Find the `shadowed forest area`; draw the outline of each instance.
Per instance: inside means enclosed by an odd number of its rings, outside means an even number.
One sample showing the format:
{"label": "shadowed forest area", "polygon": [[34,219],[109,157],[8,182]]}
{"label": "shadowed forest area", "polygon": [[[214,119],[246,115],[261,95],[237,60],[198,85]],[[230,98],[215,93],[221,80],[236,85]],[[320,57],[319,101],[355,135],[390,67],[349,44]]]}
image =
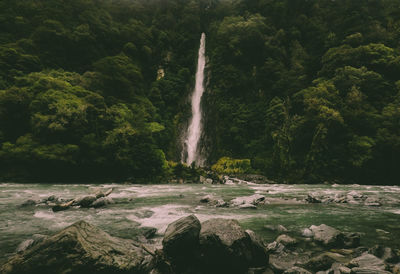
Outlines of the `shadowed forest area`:
{"label": "shadowed forest area", "polygon": [[[186,172],[196,172],[180,164],[181,133],[190,116],[189,98],[193,88],[200,34],[206,32],[207,86],[203,99],[204,129],[202,144],[206,149],[209,167],[221,159],[245,159],[246,168],[237,172],[259,173],[279,182],[302,183],[319,183],[323,181],[365,184],[399,184],[400,167],[400,3],[395,0],[342,1],[270,0],[59,0],[1,0],[0,7],[0,167],[2,179],[55,180],[121,179],[132,178],[136,182],[163,182],[165,178]],[[217,165],[216,170],[225,170]]]}

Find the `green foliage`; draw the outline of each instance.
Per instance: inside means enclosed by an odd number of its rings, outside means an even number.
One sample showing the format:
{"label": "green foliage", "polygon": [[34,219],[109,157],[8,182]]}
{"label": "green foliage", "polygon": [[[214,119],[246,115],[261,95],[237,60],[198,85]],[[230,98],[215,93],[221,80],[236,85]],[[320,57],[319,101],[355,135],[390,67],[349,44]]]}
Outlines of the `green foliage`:
{"label": "green foliage", "polygon": [[234,173],[254,170],[279,181],[298,182],[320,182],[324,180],[364,183],[398,183],[400,155],[400,56],[399,52],[400,26],[397,0],[348,1],[304,0],[251,1],[197,0],[139,0],[135,1],[53,0],[20,1],[2,0],[0,6],[0,169],[4,176],[53,179],[64,178],[130,178],[137,182],[153,182],[165,177],[193,178],[199,175],[196,169],[178,164],[181,153],[179,143],[182,131],[190,118],[189,96],[193,87],[200,32],[206,32],[207,90],[203,97],[205,139],[201,142],[208,151],[208,164],[214,163],[219,172]]}
{"label": "green foliage", "polygon": [[211,168],[212,170],[219,173],[224,174],[242,174],[251,172],[251,163],[249,159],[235,159],[227,157],[221,157]]}

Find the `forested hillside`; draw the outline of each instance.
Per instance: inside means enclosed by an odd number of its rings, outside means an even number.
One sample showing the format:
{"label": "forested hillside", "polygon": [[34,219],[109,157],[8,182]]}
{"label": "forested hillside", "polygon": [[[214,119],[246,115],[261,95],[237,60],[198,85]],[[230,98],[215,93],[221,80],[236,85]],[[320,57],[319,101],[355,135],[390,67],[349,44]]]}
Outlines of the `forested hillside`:
{"label": "forested hillside", "polygon": [[400,3],[396,0],[337,1],[321,0],[53,0],[1,0],[0,5],[0,177],[7,179],[21,178],[50,180],[111,178],[122,179],[130,177],[137,182],[159,182],[182,168],[174,163],[180,160],[180,135],[190,116],[189,98],[194,82],[197,53],[201,31],[207,34],[207,90],[203,98],[205,118],[203,145],[207,147],[209,165],[224,157],[250,159],[252,172],[261,173],[272,179],[294,183],[328,181],[385,184],[399,184],[400,175]]}

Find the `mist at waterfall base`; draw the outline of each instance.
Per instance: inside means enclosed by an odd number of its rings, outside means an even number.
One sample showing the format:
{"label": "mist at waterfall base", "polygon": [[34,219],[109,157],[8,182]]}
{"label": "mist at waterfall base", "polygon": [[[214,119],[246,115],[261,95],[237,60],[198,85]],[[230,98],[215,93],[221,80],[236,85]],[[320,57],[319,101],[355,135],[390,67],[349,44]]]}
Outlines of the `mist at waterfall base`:
{"label": "mist at waterfall base", "polygon": [[192,115],[191,120],[186,132],[184,144],[182,154],[182,162],[186,163],[187,165],[191,165],[193,163],[197,166],[201,166],[203,162],[200,154],[199,143],[202,131],[202,120],[201,99],[204,92],[204,81],[205,57],[205,33],[201,33],[200,45],[198,54],[197,69],[196,74],[195,87],[191,99],[191,103]]}

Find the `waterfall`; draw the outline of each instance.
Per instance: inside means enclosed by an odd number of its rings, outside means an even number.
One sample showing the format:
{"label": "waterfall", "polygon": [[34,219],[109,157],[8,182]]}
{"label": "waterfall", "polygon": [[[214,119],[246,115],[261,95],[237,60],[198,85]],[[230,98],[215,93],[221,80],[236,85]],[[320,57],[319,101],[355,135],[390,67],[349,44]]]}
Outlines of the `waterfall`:
{"label": "waterfall", "polygon": [[199,141],[201,136],[202,126],[201,100],[204,90],[204,80],[205,56],[205,35],[203,32],[201,35],[197,66],[195,86],[191,99],[192,117],[188,128],[186,134],[186,138],[184,142],[184,150],[182,154],[182,161],[189,165],[190,165],[194,162],[199,167],[202,163],[199,151]]}

